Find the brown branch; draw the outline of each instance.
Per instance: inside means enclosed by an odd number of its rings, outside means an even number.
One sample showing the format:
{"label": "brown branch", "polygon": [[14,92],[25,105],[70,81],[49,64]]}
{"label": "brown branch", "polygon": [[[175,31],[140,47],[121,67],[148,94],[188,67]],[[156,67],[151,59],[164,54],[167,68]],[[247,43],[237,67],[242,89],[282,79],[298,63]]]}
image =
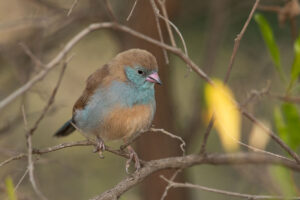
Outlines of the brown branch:
{"label": "brown branch", "polygon": [[173,33],[171,28],[170,25],[169,20],[170,22],[168,15],[165,4],[165,1],[161,0],[158,1],[158,2],[162,11],[163,17],[163,18],[165,21],[165,22],[169,36],[170,40],[172,46],[175,47],[177,46],[175,41]]}
{"label": "brown branch", "polygon": [[73,10],[77,5],[78,4],[78,0],[74,0],[69,10],[68,11],[67,16],[70,16]]}
{"label": "brown branch", "polygon": [[185,155],[185,148],[186,144],[184,140],[180,137],[167,131],[163,129],[151,128],[150,131],[155,132],[160,132],[172,138],[179,140],[181,142],[180,147],[182,151],[183,155]]}
{"label": "brown branch", "polygon": [[194,165],[208,164],[215,165],[233,165],[256,164],[274,164],[283,165],[296,171],[300,171],[300,165],[293,161],[287,161],[282,159],[264,155],[259,153],[234,153],[232,154],[208,154],[207,156],[195,155],[191,155],[179,157],[174,157],[161,159],[157,160],[153,160],[146,163],[144,165],[140,170],[127,177],[118,183],[117,185],[101,194],[91,199],[94,200],[108,200],[117,199],[125,192],[144,180],[148,176],[155,172],[165,169],[178,169],[190,167]]}
{"label": "brown branch", "polygon": [[128,21],[129,21],[137,4],[138,0],[135,0],[134,4],[133,5],[127,18],[125,19]]}
{"label": "brown branch", "polygon": [[255,195],[240,193],[223,190],[207,187],[199,185],[197,185],[189,183],[182,183],[174,182],[173,180],[169,180],[163,177],[163,181],[164,180],[169,184],[169,188],[189,188],[207,191],[211,192],[228,196],[237,197],[248,199],[271,199],[279,199],[286,200],[284,199],[291,200],[300,200],[300,197],[288,197],[280,196],[262,195]]}
{"label": "brown branch", "polygon": [[54,102],[56,94],[60,85],[65,71],[67,66],[68,61],[69,63],[70,57],[68,60],[63,63],[63,66],[60,74],[56,85],[52,92],[52,93],[49,99],[47,104],[44,108],[41,115],[40,116],[35,123],[33,127],[29,130],[29,134],[31,134],[32,135],[37,128],[39,124],[45,116],[51,106]]}
{"label": "brown branch", "polygon": [[27,157],[27,154],[21,153],[17,155],[7,159],[0,163],[0,167],[1,167],[15,160],[17,160]]}
{"label": "brown branch", "polygon": [[248,17],[241,31],[237,36],[235,39],[232,55],[231,56],[229,65],[228,70],[225,77],[224,82],[225,83],[227,83],[229,79],[230,74],[234,63],[237,52],[239,48],[240,42],[243,37],[244,33],[245,33],[248,26],[258,5],[260,1],[261,0],[256,0]]}
{"label": "brown branch", "polygon": [[28,162],[28,167],[29,179],[33,188],[33,189],[38,197],[43,200],[47,200],[47,199],[39,189],[36,183],[34,175],[34,166],[32,156],[32,133],[31,135],[28,129],[28,125],[25,110],[23,105],[22,110],[22,111],[24,122],[26,132],[27,150],[28,156],[27,154]]}
{"label": "brown branch", "polygon": [[38,67],[45,67],[45,64],[40,61],[32,52],[29,48],[28,46],[23,43],[21,43],[19,44],[24,51],[32,60],[36,65]]}
{"label": "brown branch", "polygon": [[111,19],[112,20],[116,22],[118,21],[117,18],[114,13],[111,5],[110,0],[104,0],[106,7],[106,8]]}
{"label": "brown branch", "polygon": [[[164,40],[160,24],[158,15],[157,13],[159,12],[155,2],[154,0],[150,0],[150,1],[154,14],[157,27],[159,38],[162,43],[164,43]],[[168,55],[166,49],[162,48],[163,53],[165,60],[166,64],[169,64],[169,60]]]}
{"label": "brown branch", "polygon": [[[167,185],[163,194],[164,195],[162,195],[160,200],[164,200],[167,196],[169,189],[171,189],[172,186],[170,184],[168,185]],[[183,169],[180,169],[176,170],[169,180],[172,181],[174,181],[177,176],[182,170]],[[167,179],[162,175],[159,177],[162,178],[163,180]]]}
{"label": "brown branch", "polygon": [[281,95],[269,93],[269,96],[285,102],[287,102],[299,104],[300,102],[300,97],[294,97]]}

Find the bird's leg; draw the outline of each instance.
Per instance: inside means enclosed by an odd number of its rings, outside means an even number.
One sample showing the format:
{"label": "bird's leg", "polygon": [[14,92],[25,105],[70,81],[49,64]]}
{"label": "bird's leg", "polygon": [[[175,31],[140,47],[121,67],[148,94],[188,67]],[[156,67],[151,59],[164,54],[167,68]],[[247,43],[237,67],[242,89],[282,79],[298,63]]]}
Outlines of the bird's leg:
{"label": "bird's leg", "polygon": [[97,144],[94,150],[94,153],[98,152],[100,158],[104,158],[103,153],[104,150],[105,152],[105,146],[104,142],[101,137],[97,135],[96,138],[97,136]]}
{"label": "bird's leg", "polygon": [[126,163],[126,171],[128,175],[129,173],[130,162],[134,160],[135,162],[135,166],[136,170],[139,170],[141,167],[140,161],[137,154],[131,146],[129,146],[131,145],[127,146],[127,149],[129,153],[129,158]]}

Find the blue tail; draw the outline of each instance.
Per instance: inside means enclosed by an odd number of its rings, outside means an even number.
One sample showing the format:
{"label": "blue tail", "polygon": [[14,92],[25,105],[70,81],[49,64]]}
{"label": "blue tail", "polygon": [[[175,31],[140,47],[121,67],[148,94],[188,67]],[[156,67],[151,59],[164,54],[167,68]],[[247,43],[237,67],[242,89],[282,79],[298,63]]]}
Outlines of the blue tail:
{"label": "blue tail", "polygon": [[66,136],[72,133],[75,129],[75,128],[72,124],[72,119],[68,121],[54,134],[54,136],[59,137]]}

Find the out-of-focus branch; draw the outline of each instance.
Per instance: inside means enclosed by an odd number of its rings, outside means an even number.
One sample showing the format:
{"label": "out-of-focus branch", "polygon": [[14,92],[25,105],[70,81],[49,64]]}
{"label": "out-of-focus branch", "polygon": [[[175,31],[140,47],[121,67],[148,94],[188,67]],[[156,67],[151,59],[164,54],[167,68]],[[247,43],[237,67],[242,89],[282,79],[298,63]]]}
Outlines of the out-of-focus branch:
{"label": "out-of-focus branch", "polygon": [[47,199],[39,189],[36,183],[34,175],[34,166],[32,156],[32,134],[29,132],[27,120],[25,110],[23,105],[22,110],[22,111],[24,122],[26,133],[27,148],[28,156],[27,154],[28,162],[28,167],[29,179],[33,188],[33,189],[38,197],[43,200],[47,200]]}
{"label": "out-of-focus branch", "polygon": [[133,5],[127,18],[125,19],[128,21],[129,21],[137,4],[138,0],[135,0],[134,4]]}
{"label": "out-of-focus branch", "polygon": [[72,55],[70,58],[63,63],[63,66],[60,74],[56,85],[52,92],[52,93],[49,99],[47,104],[44,108],[42,112],[42,113],[38,119],[35,123],[33,127],[29,130],[29,134],[31,134],[32,135],[36,129],[37,129],[39,124],[45,116],[51,106],[54,102],[56,94],[60,85],[65,71],[67,66],[67,64],[72,57]]}
{"label": "out-of-focus branch", "polygon": [[165,20],[165,22],[169,36],[171,44],[174,47],[176,47],[176,43],[174,37],[169,21],[170,21],[168,15],[165,4],[166,2],[162,0],[159,0],[158,2],[162,11],[163,17]]}
{"label": "out-of-focus branch", "polygon": [[[154,0],[150,0],[150,1],[153,11],[155,18],[156,23],[159,36],[160,41],[163,43],[164,43],[164,40],[160,24],[158,14],[157,15],[158,11],[157,11],[158,9]],[[166,64],[169,64],[169,60],[167,52],[163,47],[162,49]]]}
{"label": "out-of-focus branch", "polygon": [[114,13],[111,5],[110,0],[104,0],[106,7],[106,8],[111,19],[112,20],[116,22],[117,22],[117,18]]}
{"label": "out-of-focus branch", "polygon": [[188,183],[182,183],[174,182],[173,180],[169,180],[163,177],[164,180],[169,184],[168,187],[171,188],[189,188],[207,191],[228,196],[237,197],[247,199],[272,199],[291,200],[300,200],[300,197],[288,197],[280,196],[262,195],[255,195],[240,193],[228,191],[212,188],[194,184]]}

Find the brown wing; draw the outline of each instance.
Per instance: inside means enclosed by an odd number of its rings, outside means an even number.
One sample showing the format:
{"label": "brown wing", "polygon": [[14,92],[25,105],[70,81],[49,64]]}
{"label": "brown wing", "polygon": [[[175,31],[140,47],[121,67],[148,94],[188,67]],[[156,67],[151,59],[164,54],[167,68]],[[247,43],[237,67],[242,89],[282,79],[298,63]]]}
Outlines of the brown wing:
{"label": "brown wing", "polygon": [[106,64],[100,68],[94,72],[94,73],[89,76],[86,82],[86,87],[82,94],[76,102],[74,106],[73,107],[73,115],[75,111],[75,110],[80,109],[80,110],[83,109],[89,100],[89,98],[93,95],[95,91],[103,81],[103,80],[109,73],[109,66]]}

